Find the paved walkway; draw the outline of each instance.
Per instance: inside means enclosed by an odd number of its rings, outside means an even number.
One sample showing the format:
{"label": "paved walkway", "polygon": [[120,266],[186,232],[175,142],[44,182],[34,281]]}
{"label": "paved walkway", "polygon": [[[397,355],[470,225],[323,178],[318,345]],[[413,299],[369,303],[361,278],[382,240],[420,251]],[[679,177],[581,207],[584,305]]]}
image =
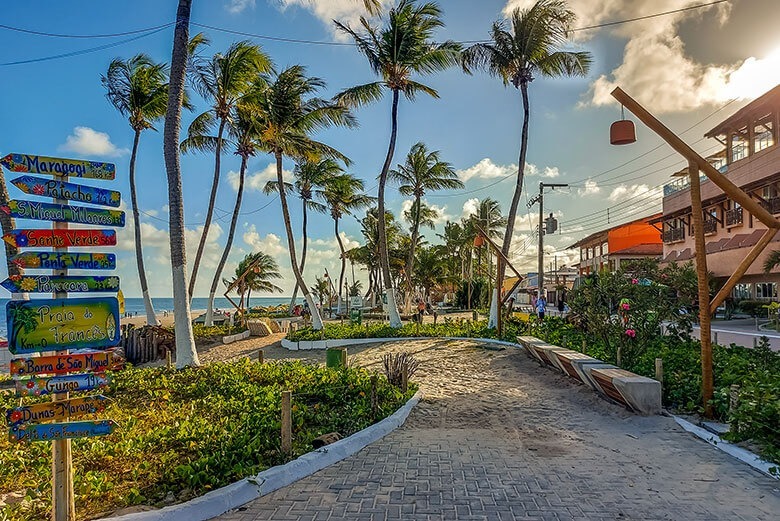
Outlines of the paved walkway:
{"label": "paved walkway", "polygon": [[419,376],[426,397],[399,430],[344,461],[218,518],[224,521],[285,520],[585,520],[772,520],[780,513],[780,484],[684,432],[668,417],[639,417],[603,400],[571,380],[539,366],[519,350],[487,351],[472,343],[431,340],[403,344],[404,349],[416,351],[424,369]]}

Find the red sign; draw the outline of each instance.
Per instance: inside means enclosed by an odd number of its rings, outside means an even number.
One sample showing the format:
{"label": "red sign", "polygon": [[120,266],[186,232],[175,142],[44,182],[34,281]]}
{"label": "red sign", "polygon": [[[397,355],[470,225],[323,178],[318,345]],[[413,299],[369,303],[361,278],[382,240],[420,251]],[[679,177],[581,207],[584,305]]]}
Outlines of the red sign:
{"label": "red sign", "polygon": [[64,230],[60,229],[19,229],[3,235],[3,240],[12,246],[19,247],[55,248],[64,247],[88,247],[115,246],[117,241],[115,230],[85,229]]}

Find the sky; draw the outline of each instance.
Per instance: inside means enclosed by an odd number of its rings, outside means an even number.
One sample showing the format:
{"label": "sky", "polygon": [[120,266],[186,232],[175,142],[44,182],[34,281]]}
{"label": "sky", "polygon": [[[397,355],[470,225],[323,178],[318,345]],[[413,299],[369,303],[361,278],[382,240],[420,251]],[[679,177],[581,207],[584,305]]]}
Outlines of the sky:
{"label": "sky", "polygon": [[[591,51],[594,61],[587,78],[535,78],[530,87],[531,120],[526,183],[512,245],[512,261],[521,272],[535,271],[538,249],[532,233],[538,222],[538,205],[527,210],[526,201],[538,193],[540,181],[571,185],[545,194],[545,214],[553,213],[559,221],[559,233],[545,237],[546,261],[571,266],[577,254],[565,248],[585,236],[615,224],[660,211],[661,187],[684,162],[639,122],[637,143],[625,147],[609,146],[608,126],[621,115],[608,93],[618,84],[702,154],[716,152],[718,143],[703,138],[704,133],[752,99],[780,83],[780,3],[775,0],[735,0],[715,6],[596,29],[576,31],[569,49]],[[85,183],[122,191],[124,209],[128,210],[129,192],[127,176],[132,133],[127,121],[108,103],[100,78],[113,58],[125,59],[142,52],[161,62],[170,61],[176,0],[138,0],[134,2],[32,1],[7,4],[0,34],[0,105],[3,115],[0,154],[21,153],[110,161],[117,164],[117,180]],[[438,211],[437,230],[424,230],[427,241],[434,243],[445,222],[467,216],[482,198],[493,197],[508,211],[517,167],[522,119],[520,92],[485,74],[466,75],[455,69],[418,79],[439,91],[440,99],[422,97],[400,103],[398,141],[393,165],[401,164],[410,148],[420,140],[454,166],[466,189],[426,195],[426,202]],[[328,83],[321,95],[328,98],[345,88],[375,80],[363,56],[335,28],[333,18],[355,24],[363,12],[358,0],[193,0],[191,34],[204,31],[212,42],[207,53],[225,51],[233,41],[248,39],[261,45],[280,69],[297,63]],[[153,130],[141,136],[137,170],[144,256],[152,296],[166,297],[172,294],[167,213],[167,185],[162,153],[162,122]],[[285,296],[292,292],[293,279],[278,199],[262,194],[263,184],[274,176],[272,157],[261,154],[251,158],[236,237],[224,275],[233,273],[241,257],[258,250],[273,256],[280,265]],[[340,150],[353,161],[348,171],[362,178],[372,193],[386,153],[390,131],[390,98],[354,111],[361,127],[321,131],[316,137]],[[436,34],[437,40],[467,41],[485,39],[492,23],[531,0],[440,0],[446,26]],[[225,241],[236,194],[239,157],[225,153],[215,216],[194,296],[206,296]],[[213,170],[213,155],[193,153],[181,157],[189,263],[193,260],[204,218]],[[569,0],[580,28],[698,5],[700,0]],[[327,270],[337,275],[340,265],[332,220],[326,214],[310,219],[310,243],[305,276],[310,285]],[[119,232],[118,271],[126,297],[139,296],[130,211],[126,227]],[[361,242],[358,220],[348,217],[340,225],[347,249]],[[52,34],[87,35],[123,33],[162,26],[159,30],[102,38],[65,38],[17,32],[13,28]],[[387,207],[397,215],[411,203],[392,188],[388,190]],[[183,128],[208,107],[207,102],[193,95],[194,111],[183,115]],[[291,200],[293,224],[300,249],[300,203]],[[311,41],[302,43],[266,39],[259,36]],[[32,227],[37,223],[19,220],[18,227]],[[11,185],[12,199],[23,195]]]}

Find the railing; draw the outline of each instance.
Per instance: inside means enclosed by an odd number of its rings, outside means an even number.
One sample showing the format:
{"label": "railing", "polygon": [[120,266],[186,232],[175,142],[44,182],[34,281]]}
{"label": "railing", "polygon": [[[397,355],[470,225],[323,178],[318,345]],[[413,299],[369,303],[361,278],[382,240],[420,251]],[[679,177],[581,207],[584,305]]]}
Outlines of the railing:
{"label": "railing", "polygon": [[713,234],[717,233],[717,229],[718,221],[714,219],[705,219],[703,222],[703,230],[705,235]]}
{"label": "railing", "polygon": [[680,242],[684,240],[684,228],[671,228],[664,231],[663,235],[663,239],[664,243],[671,243]]}
{"label": "railing", "polygon": [[773,214],[780,213],[780,197],[774,197],[767,200],[760,201],[760,205],[764,208],[769,212]]}
{"label": "railing", "polygon": [[743,224],[743,208],[736,208],[726,211],[725,215],[726,219],[726,226],[735,226]]}
{"label": "railing", "polygon": [[[663,196],[666,197],[678,192],[690,188],[690,183],[689,176],[685,175],[668,184],[663,187]],[[720,173],[725,174],[728,172],[728,165],[724,165],[717,169]],[[700,179],[701,183],[709,182],[709,178],[704,174],[700,174]]]}

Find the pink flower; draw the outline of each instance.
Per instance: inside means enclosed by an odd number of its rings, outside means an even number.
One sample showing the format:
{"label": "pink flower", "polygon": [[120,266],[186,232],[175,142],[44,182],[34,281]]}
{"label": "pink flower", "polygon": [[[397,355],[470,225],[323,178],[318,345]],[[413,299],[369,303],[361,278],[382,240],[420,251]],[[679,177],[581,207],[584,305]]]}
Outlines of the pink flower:
{"label": "pink flower", "polygon": [[635,330],[631,329],[627,329],[629,330],[626,330],[626,335],[631,338],[635,338],[636,334]]}
{"label": "pink flower", "polygon": [[630,310],[630,304],[628,303],[623,303],[621,306],[623,310],[627,311]]}
{"label": "pink flower", "polygon": [[639,279],[633,278],[632,280],[632,284],[638,284],[639,281],[637,280]]}

